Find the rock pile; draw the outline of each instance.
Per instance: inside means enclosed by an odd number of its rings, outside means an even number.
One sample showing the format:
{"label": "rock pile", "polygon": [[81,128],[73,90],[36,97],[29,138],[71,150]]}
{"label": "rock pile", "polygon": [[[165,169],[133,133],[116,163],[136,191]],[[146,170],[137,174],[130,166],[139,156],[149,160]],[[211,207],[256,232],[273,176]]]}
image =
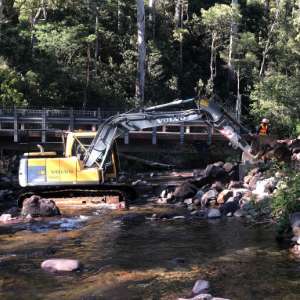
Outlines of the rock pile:
{"label": "rock pile", "polygon": [[263,149],[260,151],[259,156],[266,160],[272,159],[276,159],[280,161],[289,162],[294,162],[294,164],[299,165],[300,159],[300,136],[297,137],[299,138],[293,139],[276,140],[270,143],[271,144],[264,145]]}
{"label": "rock pile", "polygon": [[267,201],[275,190],[280,179],[280,175],[272,177],[268,177],[262,168],[255,168],[248,172],[242,181],[239,180],[238,165],[230,163],[216,162],[218,163],[208,165],[205,170],[194,172],[195,176],[192,180],[188,180],[179,185],[172,193],[169,189],[162,192],[157,202],[160,203],[181,203],[186,206],[191,215],[212,218],[218,218],[222,216],[246,217],[251,218],[258,216],[255,207],[255,203],[265,201]]}

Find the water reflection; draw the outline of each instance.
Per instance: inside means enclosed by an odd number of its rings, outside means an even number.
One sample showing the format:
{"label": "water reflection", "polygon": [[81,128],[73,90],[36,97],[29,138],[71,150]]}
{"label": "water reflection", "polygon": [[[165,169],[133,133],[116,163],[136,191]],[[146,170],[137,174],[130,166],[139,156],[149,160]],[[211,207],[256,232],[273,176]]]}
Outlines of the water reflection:
{"label": "water reflection", "polygon": [[[179,296],[188,296],[195,280],[205,278],[211,282],[213,294],[233,299],[300,299],[299,262],[289,260],[286,250],[282,248],[275,242],[273,228],[259,227],[248,227],[239,220],[233,219],[218,220],[211,222],[196,220],[152,221],[148,220],[135,224],[123,224],[116,212],[94,216],[80,221],[79,217],[51,221],[46,225],[60,230],[26,230],[0,234],[0,299],[154,299],[175,299]],[[85,265],[83,271],[65,276],[49,274],[40,269],[40,263],[45,259],[54,257],[77,258]],[[71,227],[73,229],[64,231],[64,224],[75,224],[81,224]],[[136,213],[144,213],[139,208]]]}

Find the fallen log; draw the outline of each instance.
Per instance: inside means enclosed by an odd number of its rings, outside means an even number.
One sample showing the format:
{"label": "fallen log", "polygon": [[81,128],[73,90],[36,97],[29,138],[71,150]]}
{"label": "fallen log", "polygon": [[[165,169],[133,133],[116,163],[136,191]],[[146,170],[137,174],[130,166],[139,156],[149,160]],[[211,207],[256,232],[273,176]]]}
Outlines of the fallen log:
{"label": "fallen log", "polygon": [[149,166],[154,167],[165,168],[170,169],[175,167],[175,165],[166,164],[152,161],[143,159],[138,157],[121,153],[120,152],[119,156],[129,160],[131,160],[139,162]]}

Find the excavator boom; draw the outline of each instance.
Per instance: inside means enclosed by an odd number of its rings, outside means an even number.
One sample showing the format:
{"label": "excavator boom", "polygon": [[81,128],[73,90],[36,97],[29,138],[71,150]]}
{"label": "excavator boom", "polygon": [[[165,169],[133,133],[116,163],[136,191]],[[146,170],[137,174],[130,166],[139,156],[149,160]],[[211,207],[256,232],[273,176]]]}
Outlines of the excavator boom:
{"label": "excavator boom", "polygon": [[[244,152],[247,152],[247,156],[251,159],[250,146],[235,129],[236,125],[240,127],[237,121],[228,116],[215,102],[204,99],[200,100],[195,98],[184,100],[177,100],[169,103],[147,108],[143,111],[120,114],[112,117],[102,124],[98,130],[97,134],[85,155],[84,161],[85,167],[92,167],[96,162],[100,163],[100,169],[102,169],[108,155],[109,151],[117,137],[121,136],[130,131],[138,131],[143,129],[156,127],[171,124],[188,122],[200,120],[205,121],[208,125],[212,126],[227,138],[234,147],[239,148]],[[182,110],[169,112],[161,111],[161,109],[169,108],[180,105],[192,104],[194,104],[195,109]]]}

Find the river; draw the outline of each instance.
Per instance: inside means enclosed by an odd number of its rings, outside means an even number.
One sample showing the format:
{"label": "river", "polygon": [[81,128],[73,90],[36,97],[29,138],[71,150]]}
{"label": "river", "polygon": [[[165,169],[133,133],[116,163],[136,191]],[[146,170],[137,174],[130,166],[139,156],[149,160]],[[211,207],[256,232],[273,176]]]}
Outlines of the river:
{"label": "river", "polygon": [[[4,226],[0,227],[0,299],[83,299],[87,300],[102,299],[137,299],[175,299],[189,296],[194,283],[198,278],[208,280],[211,284],[211,293],[216,296],[233,299],[249,300],[270,299],[287,300],[300,299],[300,263],[291,259],[287,250],[278,245],[274,238],[274,228],[262,226],[252,226],[239,219],[230,218],[211,221],[182,219],[153,221],[148,219],[144,222],[124,224],[119,218],[128,212],[117,211],[99,212],[92,211],[65,212],[65,216],[56,219],[40,220],[20,225]],[[40,266],[41,262],[49,258],[78,258],[83,265],[82,270],[71,274],[58,275],[45,272]],[[173,208],[163,208],[149,205],[131,207],[130,212],[149,215],[154,212],[169,211]],[[89,217],[79,217],[79,213]]]}

